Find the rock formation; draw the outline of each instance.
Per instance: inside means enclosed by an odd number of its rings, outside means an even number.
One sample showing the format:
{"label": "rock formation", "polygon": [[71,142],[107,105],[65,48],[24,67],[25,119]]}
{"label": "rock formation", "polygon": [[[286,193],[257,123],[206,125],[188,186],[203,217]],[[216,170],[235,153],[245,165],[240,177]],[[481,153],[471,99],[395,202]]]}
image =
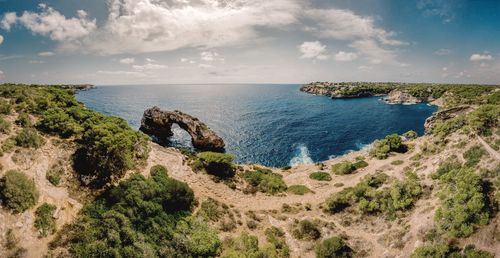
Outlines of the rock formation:
{"label": "rock formation", "polygon": [[383,99],[386,103],[391,104],[415,104],[420,103],[425,101],[423,100],[413,96],[410,94],[404,91],[398,90],[393,90],[385,97]]}
{"label": "rock formation", "polygon": [[472,110],[472,107],[468,105],[461,105],[463,106],[459,106],[439,111],[434,113],[431,117],[427,118],[424,125],[425,131],[426,133],[430,133],[436,122],[441,121],[447,120],[458,116],[459,115],[468,112]]}
{"label": "rock formation", "polygon": [[165,139],[173,135],[172,128],[172,124],[178,124],[183,129],[189,133],[192,139],[192,143],[194,147],[200,150],[209,151],[224,152],[225,143],[220,137],[205,124],[194,117],[179,111],[162,111],[157,106],[146,110],[141,121],[141,125],[140,130],[147,134],[157,137],[161,139]]}

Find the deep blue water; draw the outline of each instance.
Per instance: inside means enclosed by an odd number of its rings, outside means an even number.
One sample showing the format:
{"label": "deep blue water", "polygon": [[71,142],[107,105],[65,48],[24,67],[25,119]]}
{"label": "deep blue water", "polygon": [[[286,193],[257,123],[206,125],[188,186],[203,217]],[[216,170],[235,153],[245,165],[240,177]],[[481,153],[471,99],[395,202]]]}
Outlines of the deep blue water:
{"label": "deep blue water", "polygon": [[[144,110],[155,105],[167,110],[180,110],[199,118],[225,140],[227,152],[235,154],[239,163],[257,163],[269,166],[279,167],[291,164],[317,162],[354,150],[358,150],[377,139],[392,133],[403,133],[412,129],[422,135],[424,122],[437,108],[426,104],[408,105],[387,105],[377,97],[356,99],[334,100],[327,97],[310,95],[299,91],[300,85],[240,85],[168,85],[104,86],[88,91],[79,92],[76,97],[90,108],[106,114],[125,118],[136,130],[140,125],[140,121]],[[191,147],[189,135],[177,127],[174,131],[173,144]]]}

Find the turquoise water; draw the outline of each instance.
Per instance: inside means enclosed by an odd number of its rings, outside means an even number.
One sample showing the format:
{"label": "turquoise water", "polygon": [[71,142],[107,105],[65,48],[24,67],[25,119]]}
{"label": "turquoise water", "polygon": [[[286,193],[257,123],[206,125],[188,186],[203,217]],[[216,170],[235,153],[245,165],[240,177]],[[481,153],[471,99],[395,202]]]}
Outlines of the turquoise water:
{"label": "turquoise water", "polygon": [[[125,86],[104,86],[88,91],[79,92],[76,97],[90,108],[106,114],[125,118],[136,130],[140,125],[140,121],[144,110],[155,105],[167,110],[180,110],[199,118],[225,140],[227,152],[235,154],[239,163],[256,163],[277,167],[322,161],[354,150],[358,150],[377,139],[392,133],[403,133],[412,129],[422,135],[424,121],[438,108],[426,104],[408,105],[387,105],[377,97],[356,99],[334,100],[327,97],[310,95],[299,91],[300,85],[263,85],[224,84],[222,85],[147,85]],[[176,126],[171,145],[191,147],[189,135]]]}

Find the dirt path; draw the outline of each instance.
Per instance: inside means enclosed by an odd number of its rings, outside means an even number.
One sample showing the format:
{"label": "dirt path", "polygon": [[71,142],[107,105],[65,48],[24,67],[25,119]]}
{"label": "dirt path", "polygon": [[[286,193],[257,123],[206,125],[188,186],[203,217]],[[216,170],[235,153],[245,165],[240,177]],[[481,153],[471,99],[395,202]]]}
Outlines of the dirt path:
{"label": "dirt path", "polygon": [[483,140],[479,135],[476,135],[479,142],[480,142],[490,155],[498,161],[500,161],[500,153],[499,153],[492,148],[491,147],[488,143]]}

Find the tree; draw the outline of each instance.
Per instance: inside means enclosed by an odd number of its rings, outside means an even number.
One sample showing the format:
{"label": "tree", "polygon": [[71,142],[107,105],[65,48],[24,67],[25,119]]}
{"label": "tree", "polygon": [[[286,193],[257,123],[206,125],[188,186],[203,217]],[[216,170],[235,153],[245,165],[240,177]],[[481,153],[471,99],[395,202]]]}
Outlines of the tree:
{"label": "tree", "polygon": [[316,258],[347,258],[352,257],[353,253],[352,249],[344,242],[344,240],[339,237],[335,236],[324,240],[318,243],[315,248]]}
{"label": "tree", "polygon": [[211,174],[221,177],[232,177],[234,174],[233,164],[234,156],[229,154],[213,152],[203,152],[198,154],[198,157],[202,162],[206,171]]}

